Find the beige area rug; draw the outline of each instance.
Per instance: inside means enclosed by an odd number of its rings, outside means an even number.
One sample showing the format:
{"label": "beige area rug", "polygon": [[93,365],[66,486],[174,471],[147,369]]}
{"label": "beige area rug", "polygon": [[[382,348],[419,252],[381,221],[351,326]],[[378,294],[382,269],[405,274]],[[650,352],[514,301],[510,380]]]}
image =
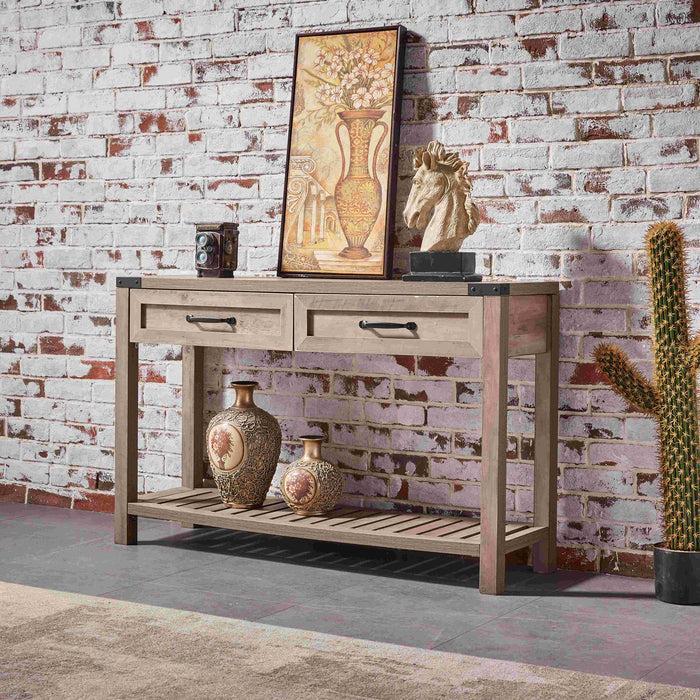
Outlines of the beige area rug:
{"label": "beige area rug", "polygon": [[330,700],[369,699],[396,700],[478,699],[489,700],[593,700],[601,697],[616,700],[683,700],[700,697],[696,690],[600,676],[536,666],[384,644],[162,608],[9,584],[0,582],[0,698],[18,700],[128,700],[265,700],[269,699]]}

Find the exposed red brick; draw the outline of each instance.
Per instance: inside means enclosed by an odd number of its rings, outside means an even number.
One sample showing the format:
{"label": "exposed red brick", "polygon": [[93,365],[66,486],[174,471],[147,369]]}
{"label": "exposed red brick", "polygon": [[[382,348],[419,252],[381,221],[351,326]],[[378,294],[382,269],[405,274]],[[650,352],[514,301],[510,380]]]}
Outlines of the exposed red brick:
{"label": "exposed red brick", "polygon": [[74,343],[68,346],[65,345],[63,337],[57,336],[44,335],[39,337],[39,350],[40,354],[67,355],[83,355],[85,350],[83,345],[79,345]]}
{"label": "exposed red brick", "polygon": [[[69,283],[69,286],[75,288],[85,288],[93,285],[106,286],[107,282],[107,274],[100,272],[63,272],[64,280]],[[113,257],[114,261],[117,258]]]}
{"label": "exposed red brick", "polygon": [[83,179],[86,178],[86,165],[85,161],[44,161],[42,164],[42,179],[49,180]]}
{"label": "exposed red brick", "polygon": [[548,51],[556,51],[557,40],[553,37],[540,37],[536,38],[531,38],[522,39],[522,46],[530,55],[534,60],[539,59],[547,56]]}
{"label": "exposed red brick", "polygon": [[7,502],[24,503],[26,498],[26,493],[27,487],[23,484],[0,483],[0,502]]}
{"label": "exposed red brick", "polygon": [[70,508],[72,499],[67,496],[51,492],[41,490],[33,488],[29,488],[27,491],[27,502],[32,504],[57,507]]}
{"label": "exposed red brick", "polygon": [[136,130],[145,133],[156,133],[186,131],[186,121],[184,115],[175,113],[157,112],[143,112],[136,115]]}
{"label": "exposed red brick", "polygon": [[114,361],[110,360],[81,360],[80,363],[85,367],[89,368],[86,374],[79,372],[70,375],[68,376],[77,377],[84,379],[107,380],[114,379]]}
{"label": "exposed red brick", "polygon": [[595,363],[587,363],[583,362],[577,364],[569,382],[571,384],[581,385],[594,384],[605,384],[606,382],[604,377],[599,372]]}
{"label": "exposed red brick", "polygon": [[612,573],[620,575],[642,578],[654,578],[653,552],[648,553],[617,551],[605,551],[601,553],[600,564],[600,573]]}
{"label": "exposed red brick", "polygon": [[75,496],[74,501],[74,509],[110,513],[114,512],[114,494],[89,491],[85,490],[79,490]]}
{"label": "exposed red brick", "polygon": [[423,356],[418,358],[418,368],[420,372],[432,376],[447,376],[448,369],[454,365],[454,361],[452,358],[444,357],[439,357]]}
{"label": "exposed red brick", "polygon": [[598,570],[597,554],[593,548],[584,549],[573,547],[567,547],[557,546],[557,564],[558,568],[594,572]]}

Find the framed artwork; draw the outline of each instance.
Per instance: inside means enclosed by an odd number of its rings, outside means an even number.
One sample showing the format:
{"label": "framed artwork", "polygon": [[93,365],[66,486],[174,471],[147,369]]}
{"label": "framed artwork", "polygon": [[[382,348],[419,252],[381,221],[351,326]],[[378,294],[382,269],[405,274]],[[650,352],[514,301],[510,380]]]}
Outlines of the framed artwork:
{"label": "framed artwork", "polygon": [[297,35],[278,270],[280,277],[336,277],[387,278],[391,276],[392,248],[404,38],[405,31],[402,25],[351,31]]}

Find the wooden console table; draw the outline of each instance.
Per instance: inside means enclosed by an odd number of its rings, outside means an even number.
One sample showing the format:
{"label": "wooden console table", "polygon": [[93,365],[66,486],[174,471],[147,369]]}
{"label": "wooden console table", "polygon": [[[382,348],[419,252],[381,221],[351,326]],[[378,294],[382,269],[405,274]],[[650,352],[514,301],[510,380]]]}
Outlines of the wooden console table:
{"label": "wooden console table", "polygon": [[[136,544],[138,515],[177,521],[187,526],[200,525],[321,540],[480,557],[480,592],[496,595],[504,590],[506,553],[533,544],[535,572],[552,572],[556,565],[557,429],[559,300],[557,282],[461,283],[260,278],[213,279],[190,277],[117,278],[116,355],[115,543]],[[203,488],[203,350],[207,346],[352,353],[405,354],[483,358],[482,490],[480,520],[346,507],[339,507],[329,516],[298,516],[278,500],[269,500],[262,509],[236,510],[223,505],[215,488]],[[182,436],[182,487],[144,495],[137,494],[138,346],[139,342],[183,345]],[[532,524],[506,522],[507,358],[535,354],[535,434],[534,515]],[[234,318],[236,323],[193,322],[186,317]],[[377,321],[405,325],[400,328],[371,328]]]}

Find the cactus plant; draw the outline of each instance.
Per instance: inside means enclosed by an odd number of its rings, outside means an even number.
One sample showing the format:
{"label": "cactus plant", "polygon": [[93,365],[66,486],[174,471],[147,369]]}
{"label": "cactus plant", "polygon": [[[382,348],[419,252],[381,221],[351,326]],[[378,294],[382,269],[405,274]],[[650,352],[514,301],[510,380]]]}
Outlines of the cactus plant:
{"label": "cactus plant", "polygon": [[594,355],[597,366],[616,392],[641,411],[655,417],[658,427],[658,440],[663,492],[666,547],[671,550],[700,551],[700,446],[697,405],[697,373],[700,363],[700,336],[690,339],[686,295],[686,269],[683,234],[675,223],[662,222],[649,228],[646,240],[653,319],[655,383],[648,381],[620,349],[608,343],[602,343],[595,348]]}

